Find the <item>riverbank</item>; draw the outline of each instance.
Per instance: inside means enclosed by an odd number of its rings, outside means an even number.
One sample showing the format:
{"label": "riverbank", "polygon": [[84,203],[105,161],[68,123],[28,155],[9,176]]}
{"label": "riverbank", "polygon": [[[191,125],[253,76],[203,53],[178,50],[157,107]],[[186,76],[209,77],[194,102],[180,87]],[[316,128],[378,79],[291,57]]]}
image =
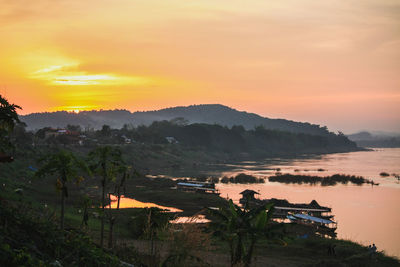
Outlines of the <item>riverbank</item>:
{"label": "riverbank", "polygon": [[227,204],[227,200],[215,194],[200,193],[183,191],[176,189],[176,182],[167,178],[153,178],[139,177],[128,182],[128,186],[129,190],[126,192],[125,196],[144,202],[155,202],[159,205],[177,208],[184,211],[178,215],[180,216],[192,216],[207,207],[219,207]]}
{"label": "riverbank", "polygon": [[[99,223],[94,217],[90,219],[89,230],[81,231],[79,219],[73,210],[67,209],[67,228],[66,235],[69,240],[65,243],[58,243],[61,250],[59,255],[47,245],[62,237],[56,229],[57,219],[53,217],[52,221],[47,222],[47,216],[43,217],[43,208],[29,206],[24,197],[7,197],[15,208],[10,209],[8,204],[2,203],[1,217],[2,223],[0,229],[2,236],[0,250],[2,254],[7,253],[7,258],[2,257],[2,262],[6,265],[13,262],[27,266],[34,266],[40,262],[48,264],[57,261],[64,265],[72,264],[77,260],[94,263],[100,266],[120,266],[120,261],[133,263],[138,266],[164,262],[175,252],[180,251],[196,257],[197,261],[187,257],[184,264],[192,266],[204,266],[208,263],[212,266],[228,266],[230,261],[227,245],[218,238],[211,235],[209,231],[204,231],[206,226],[176,226],[172,229],[180,229],[190,238],[182,239],[173,239],[168,231],[160,235],[152,253],[149,249],[151,240],[129,238],[130,234],[128,219],[131,213],[130,209],[123,210],[115,233],[119,238],[113,251],[100,249],[96,246]],[[254,257],[252,266],[386,266],[400,266],[400,262],[379,252],[370,256],[368,248],[349,241],[333,239],[327,239],[309,236],[301,238],[292,233],[291,228],[286,228],[284,236],[276,238],[272,237],[260,239],[255,248]],[[17,237],[14,233],[24,233],[26,224],[30,224],[29,233],[33,236],[30,240],[20,239],[16,242]],[[207,243],[192,245],[199,237],[208,239]],[[18,222],[4,228],[4,222],[12,223],[14,218],[18,218]],[[334,247],[334,252],[329,252],[331,247]],[[1,193],[0,198],[6,197]],[[51,215],[50,211],[44,214]],[[24,212],[24,216],[18,212]],[[86,258],[80,258],[82,254]],[[25,212],[29,209],[29,214]],[[85,237],[87,233],[90,237]]]}
{"label": "riverbank", "polygon": [[[346,266],[350,265],[367,266],[394,266],[399,265],[398,261],[379,252],[371,258],[366,247],[349,241],[319,238],[309,235],[306,239],[303,235],[298,235],[299,229],[287,225],[280,233],[277,238],[262,239],[255,248],[254,266],[326,266]],[[142,201],[154,202],[162,205],[175,207],[185,210],[181,215],[187,215],[195,213],[205,206],[219,206],[227,201],[214,195],[210,195],[177,191],[168,186],[174,185],[168,179],[142,178],[132,179],[127,189],[127,195]],[[56,224],[59,210],[57,206],[59,195],[48,181],[33,181],[29,183],[22,180],[12,180],[1,178],[1,182],[7,184],[0,194],[0,198],[5,198],[14,205],[25,208],[17,208],[16,212],[25,210],[28,206],[32,215],[29,220],[39,218],[46,220],[41,214],[48,214]],[[138,264],[148,264],[151,257],[149,250],[150,240],[138,240],[132,237],[130,221],[133,213],[133,209],[124,209],[120,211],[115,230],[115,236],[118,237],[114,252],[109,251],[105,254],[99,250],[89,256],[95,262],[103,257],[111,258],[117,256],[124,261]],[[163,244],[157,251],[160,262],[164,260],[176,249],[187,250],[197,256],[203,261],[214,266],[229,266],[228,247],[216,237],[210,236],[206,226],[201,226],[202,232],[210,238],[210,245],[195,249],[183,240],[179,239],[170,239],[169,232],[159,235],[157,239],[159,244]],[[66,228],[79,232],[81,227],[82,215],[79,211],[78,200],[73,199],[78,189],[73,189],[66,210]],[[90,236],[90,245],[83,241],[78,241],[86,246],[94,246],[99,242],[98,237],[100,226],[99,219],[92,215],[98,209],[93,207],[90,211],[89,225],[84,232]],[[31,255],[28,257],[41,259],[40,253],[44,252],[39,244],[29,245],[21,244],[25,255]],[[42,235],[42,242],[50,242],[54,236]],[[335,256],[328,253],[328,248],[335,245]],[[60,260],[56,256],[50,255],[45,261]],[[73,258],[83,250],[76,246]],[[190,262],[190,266],[203,266],[198,262]],[[17,193],[17,188],[23,188],[23,194]],[[61,259],[61,263],[68,262],[68,258]],[[199,234],[198,230],[192,230],[192,234]],[[36,232],[34,226],[29,231]],[[105,227],[107,236],[108,222]],[[4,232],[6,238],[8,233]],[[1,219],[6,219],[3,215]],[[4,230],[1,225],[0,230]]]}
{"label": "riverbank", "polygon": [[[363,228],[365,224],[356,222],[357,218],[362,218],[366,213],[377,214],[376,218],[386,218],[383,213],[388,204],[385,200],[396,194],[387,191],[396,189],[385,186],[380,186],[376,189],[371,187],[345,186],[340,185],[336,187],[324,188],[323,193],[309,186],[301,186],[279,185],[279,194],[293,202],[308,202],[312,199],[317,199],[320,203],[329,205],[337,197],[346,200],[344,206],[349,209],[347,213],[342,213],[340,203],[333,206],[335,215],[340,215],[339,231],[354,224],[357,231]],[[219,198],[211,200],[197,194],[184,192],[176,193],[170,181],[147,178],[147,180],[138,179],[136,184],[126,187],[130,197],[147,202],[154,202],[161,205],[176,207],[185,210],[185,215],[191,215],[204,207],[208,202],[210,206],[218,206]],[[21,161],[17,159],[14,163],[8,164],[5,172],[1,172],[2,176],[8,174],[9,180],[5,181],[6,187],[11,187],[13,191],[21,187],[25,196],[29,198],[31,202],[41,206],[46,206],[58,214],[59,195],[54,186],[54,179],[32,180],[33,171],[28,167],[34,164],[33,158],[27,157]],[[98,207],[99,196],[99,180],[89,178],[78,187],[71,184],[67,206],[66,222],[72,226],[79,227],[83,216],[79,213],[80,205],[80,197],[85,194],[87,189],[92,189],[94,195],[90,195]],[[332,165],[326,166],[315,166],[315,161],[328,158],[331,165],[333,158],[339,158],[340,167],[346,166],[347,158],[351,160],[352,155],[365,155],[367,160],[373,158],[376,153],[372,152],[357,152],[353,153],[330,154],[310,159],[304,158],[304,162],[312,162],[313,166],[290,166],[293,170],[300,169],[309,172],[322,168],[326,170],[323,174],[329,174],[333,169]],[[386,228],[376,227],[374,231],[383,229],[378,235],[367,239],[376,243],[380,249],[391,240],[378,239],[387,234],[393,239],[392,233],[397,231],[386,224]],[[276,193],[270,182],[265,184],[254,184],[256,190],[269,197],[281,198],[280,195],[272,195]],[[118,235],[129,236],[129,227],[127,223],[130,217],[129,211],[124,211],[120,221]],[[398,173],[398,170],[389,167],[394,166],[391,160],[382,161],[391,165],[379,166],[379,173],[374,164],[368,164],[367,168],[363,167],[364,170],[374,166],[373,173],[379,174],[383,170],[393,173]],[[92,237],[97,241],[99,229],[99,221],[92,213],[89,222]],[[221,163],[225,170],[231,170],[238,167]],[[236,187],[240,190],[240,185],[222,185],[230,189]],[[269,169],[277,169],[277,167],[267,161]],[[286,172],[286,168],[281,165],[287,161],[281,160],[280,168]],[[394,177],[383,177],[380,181],[388,181]],[[359,205],[356,197],[365,196]],[[355,162],[366,162],[366,160],[357,158]],[[227,194],[227,190],[221,191],[224,198]],[[375,192],[382,192],[379,197],[375,197]],[[351,170],[355,171],[360,170],[349,165]],[[364,192],[358,192],[354,193],[354,187]],[[304,196],[298,193],[302,190],[306,190]],[[358,204],[357,209],[350,205]],[[254,170],[260,170],[258,164]],[[354,236],[346,237],[357,240]],[[251,163],[243,163],[250,167]],[[94,208],[93,213],[99,213]],[[364,211],[371,206],[371,210]],[[368,233],[373,232],[367,228]],[[132,182],[138,178],[132,178]],[[396,212],[390,215],[395,216]],[[273,162],[277,163],[279,159]]]}
{"label": "riverbank", "polygon": [[224,151],[210,150],[203,147],[192,147],[175,144],[132,144],[123,146],[121,148],[126,157],[142,174],[157,175],[162,174],[176,177],[189,176],[196,176],[231,169],[230,165],[235,165],[245,161],[264,161],[268,159],[292,160],[302,158],[310,158],[337,153],[344,153],[358,151],[368,151],[368,149],[356,147],[320,148],[298,151],[287,151],[283,150],[279,151],[255,151],[252,153],[235,153]]}

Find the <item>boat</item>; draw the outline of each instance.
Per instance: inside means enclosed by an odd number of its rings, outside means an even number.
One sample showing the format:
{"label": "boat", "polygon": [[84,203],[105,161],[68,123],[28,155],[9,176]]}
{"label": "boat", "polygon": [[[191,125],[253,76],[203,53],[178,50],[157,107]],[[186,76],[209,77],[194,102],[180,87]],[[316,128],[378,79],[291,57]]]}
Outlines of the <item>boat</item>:
{"label": "boat", "polygon": [[274,198],[268,199],[259,199],[254,197],[259,194],[258,192],[251,190],[245,190],[239,194],[243,196],[238,202],[243,205],[262,205],[266,203],[274,203],[274,211],[272,217],[275,220],[279,222],[287,222],[288,219],[290,223],[294,223],[311,226],[318,235],[334,237],[336,236],[337,223],[333,219],[334,215],[330,214],[332,209],[328,207],[322,206],[315,200],[313,200],[309,203],[291,203],[284,199],[278,199]]}
{"label": "boat", "polygon": [[193,191],[199,193],[206,193],[219,195],[220,194],[219,190],[215,188],[215,183],[206,182],[190,181],[186,181],[184,182],[178,182],[177,184],[177,188],[184,191]]}

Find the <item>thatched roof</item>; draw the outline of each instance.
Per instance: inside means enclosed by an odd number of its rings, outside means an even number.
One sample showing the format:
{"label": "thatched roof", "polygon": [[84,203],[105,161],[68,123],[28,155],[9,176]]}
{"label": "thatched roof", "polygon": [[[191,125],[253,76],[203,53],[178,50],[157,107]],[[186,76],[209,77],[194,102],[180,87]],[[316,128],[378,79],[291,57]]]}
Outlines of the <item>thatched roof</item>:
{"label": "thatched roof", "polygon": [[317,208],[321,208],[321,207],[317,201],[316,200],[312,200],[309,205],[310,207]]}
{"label": "thatched roof", "polygon": [[247,190],[242,191],[240,194],[244,195],[243,196],[251,194],[254,195],[255,194],[259,194],[259,193],[253,190],[245,189]]}

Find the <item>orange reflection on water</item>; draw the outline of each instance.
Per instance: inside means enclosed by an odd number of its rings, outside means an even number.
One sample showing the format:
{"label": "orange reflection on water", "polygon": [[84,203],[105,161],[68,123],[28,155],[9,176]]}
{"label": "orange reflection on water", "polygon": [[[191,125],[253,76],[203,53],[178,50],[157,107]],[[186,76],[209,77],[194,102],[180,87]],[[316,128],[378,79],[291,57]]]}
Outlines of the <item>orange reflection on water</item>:
{"label": "orange reflection on water", "polygon": [[[167,207],[155,204],[156,203],[141,202],[137,200],[130,198],[126,197],[122,194],[120,201],[120,208],[149,208],[154,207],[165,210],[169,212],[182,212],[182,210],[175,208],[171,207]],[[118,202],[117,196],[111,195],[110,194],[111,201],[111,208],[116,210]],[[107,208],[109,208],[110,207],[108,204]]]}
{"label": "orange reflection on water", "polygon": [[[235,184],[220,184],[216,187],[220,190],[222,197],[230,197],[236,204],[241,196],[240,192],[246,189],[250,189],[259,192],[259,198],[265,199],[270,198],[286,199],[294,203],[309,203],[314,199],[321,205],[331,207],[338,225],[338,238],[347,239],[366,245],[374,243],[378,246],[378,250],[384,250],[387,254],[400,257],[400,182],[392,175],[388,177],[380,177],[379,173],[383,171],[390,173],[400,173],[400,148],[391,148],[372,151],[345,153],[325,155],[314,159],[300,159],[267,167],[272,168],[280,168],[282,173],[295,173],[325,176],[340,173],[360,175],[379,183],[379,186],[364,185],[360,186],[354,185],[318,186],[274,183],[267,181],[263,184],[249,184],[245,185]],[[232,176],[240,172],[244,172],[258,176],[265,176],[265,169],[251,166],[226,174]],[[304,170],[311,170],[306,172],[294,172],[295,169]],[[327,170],[323,172],[315,171],[319,168]]]}

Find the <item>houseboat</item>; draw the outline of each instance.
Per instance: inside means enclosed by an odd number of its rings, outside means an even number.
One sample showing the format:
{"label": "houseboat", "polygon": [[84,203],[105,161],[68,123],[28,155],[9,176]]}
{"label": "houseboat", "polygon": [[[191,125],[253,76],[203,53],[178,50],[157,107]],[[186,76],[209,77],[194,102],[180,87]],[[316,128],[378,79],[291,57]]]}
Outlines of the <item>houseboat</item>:
{"label": "houseboat", "polygon": [[185,182],[178,182],[177,185],[177,189],[179,189],[185,191],[191,191],[199,193],[206,193],[215,194],[219,195],[220,194],[219,190],[215,188],[215,183],[205,182],[191,181],[187,181]]}
{"label": "houseboat", "polygon": [[274,203],[274,211],[272,218],[278,221],[310,225],[314,227],[318,233],[324,236],[329,236],[333,237],[336,236],[337,223],[333,219],[334,216],[331,213],[331,208],[319,205],[317,201],[313,200],[309,203],[291,203],[284,199],[278,199],[274,198],[268,199],[259,199],[254,196],[260,193],[252,190],[246,190],[242,192],[241,191],[242,197],[239,201],[240,204],[245,205],[260,205],[268,203]]}

